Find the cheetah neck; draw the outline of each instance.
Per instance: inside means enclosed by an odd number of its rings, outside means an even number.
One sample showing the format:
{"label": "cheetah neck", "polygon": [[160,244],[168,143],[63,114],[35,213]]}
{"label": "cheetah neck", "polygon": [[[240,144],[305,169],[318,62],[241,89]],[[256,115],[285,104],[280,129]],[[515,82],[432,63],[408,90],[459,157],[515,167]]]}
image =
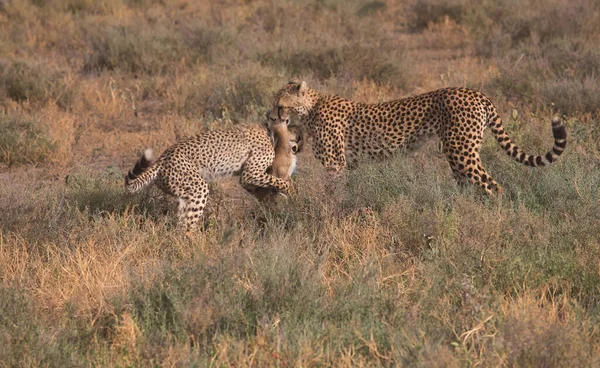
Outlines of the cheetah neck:
{"label": "cheetah neck", "polygon": [[306,91],[305,102],[301,107],[296,108],[296,113],[303,123],[311,116],[322,96],[316,91],[312,89],[309,89]]}

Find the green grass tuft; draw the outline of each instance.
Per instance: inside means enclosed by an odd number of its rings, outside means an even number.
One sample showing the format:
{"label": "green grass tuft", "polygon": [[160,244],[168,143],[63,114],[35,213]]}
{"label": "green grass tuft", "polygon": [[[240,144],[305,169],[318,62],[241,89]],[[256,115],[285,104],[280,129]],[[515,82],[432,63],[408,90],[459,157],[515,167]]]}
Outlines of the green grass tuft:
{"label": "green grass tuft", "polygon": [[55,146],[48,136],[47,128],[35,119],[18,114],[4,114],[0,113],[0,163],[10,166],[15,166],[29,164],[41,164],[51,159]]}

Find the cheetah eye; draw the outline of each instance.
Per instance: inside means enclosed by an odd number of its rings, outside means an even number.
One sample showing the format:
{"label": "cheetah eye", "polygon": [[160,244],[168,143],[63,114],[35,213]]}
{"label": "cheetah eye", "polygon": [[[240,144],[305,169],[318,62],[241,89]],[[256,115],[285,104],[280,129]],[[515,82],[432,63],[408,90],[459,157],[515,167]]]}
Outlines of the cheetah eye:
{"label": "cheetah eye", "polygon": [[292,153],[295,154],[297,153],[298,149],[298,148],[297,144],[293,144],[291,148],[292,149]]}

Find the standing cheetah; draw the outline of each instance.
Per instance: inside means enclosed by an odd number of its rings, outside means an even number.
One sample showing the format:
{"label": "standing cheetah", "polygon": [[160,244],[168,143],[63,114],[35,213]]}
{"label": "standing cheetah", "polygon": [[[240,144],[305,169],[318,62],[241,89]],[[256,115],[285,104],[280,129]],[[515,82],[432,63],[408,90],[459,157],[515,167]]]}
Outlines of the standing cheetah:
{"label": "standing cheetah", "polygon": [[374,104],[357,103],[338,96],[322,95],[308,87],[306,82],[293,79],[275,95],[272,107],[286,114],[294,114],[299,116],[314,140],[313,150],[316,156],[328,170],[335,172],[355,163],[358,156],[373,159],[386,158],[411,147],[426,135],[437,135],[443,143],[443,149],[456,179],[477,185],[490,195],[503,192],[501,188],[484,169],[479,154],[485,128],[489,127],[500,146],[515,160],[528,166],[544,166],[553,162],[562,154],[566,146],[566,130],[558,116],[552,120],[554,146],[547,154],[536,156],[528,155],[513,143],[505,132],[500,116],[491,101],[480,92],[465,88],[445,88],[403,99]]}
{"label": "standing cheetah", "polygon": [[271,166],[274,156],[274,149],[266,128],[261,125],[244,125],[225,130],[208,131],[174,144],[158,157],[157,161],[152,164],[152,150],[147,149],[134,167],[125,178],[125,186],[128,191],[133,193],[154,182],[165,192],[178,198],[179,202],[178,213],[179,222],[189,231],[196,227],[206,204],[209,190],[207,181],[211,181],[217,178],[235,175],[240,175],[242,185],[252,185],[260,187],[272,187],[286,194],[290,193],[291,188],[288,182],[266,173],[267,168]]}

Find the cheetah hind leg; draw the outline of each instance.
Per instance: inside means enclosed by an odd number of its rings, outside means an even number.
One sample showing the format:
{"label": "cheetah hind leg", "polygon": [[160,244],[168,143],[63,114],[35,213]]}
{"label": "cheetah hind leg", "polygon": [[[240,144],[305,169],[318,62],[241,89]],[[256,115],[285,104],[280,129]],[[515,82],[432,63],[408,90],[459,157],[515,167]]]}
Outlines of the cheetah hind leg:
{"label": "cheetah hind leg", "polygon": [[469,156],[464,156],[462,161],[455,160],[452,154],[446,151],[446,155],[453,173],[455,180],[460,184],[464,184],[468,183],[476,185],[482,189],[491,197],[498,195],[502,195],[503,190],[491,176],[487,173],[483,167],[480,157],[478,153],[473,153]]}
{"label": "cheetah hind leg", "polygon": [[457,157],[452,154],[448,148],[445,144],[443,147],[444,153],[446,157],[452,171],[454,178],[459,185],[465,185],[468,183],[467,176],[466,176],[464,163],[467,158],[463,157],[461,162],[459,162]]}
{"label": "cheetah hind leg", "polygon": [[476,185],[480,186],[485,190],[488,195],[501,197],[503,193],[502,187],[488,174],[483,166],[478,154],[475,159],[476,170],[479,174],[473,176]]}
{"label": "cheetah hind leg", "polygon": [[185,226],[186,234],[189,237],[197,227],[198,223],[202,217],[207,202],[209,191],[208,183],[201,178],[198,178],[194,180],[189,180],[184,183],[184,187],[189,188],[187,192],[179,196],[178,218],[179,224]]}

